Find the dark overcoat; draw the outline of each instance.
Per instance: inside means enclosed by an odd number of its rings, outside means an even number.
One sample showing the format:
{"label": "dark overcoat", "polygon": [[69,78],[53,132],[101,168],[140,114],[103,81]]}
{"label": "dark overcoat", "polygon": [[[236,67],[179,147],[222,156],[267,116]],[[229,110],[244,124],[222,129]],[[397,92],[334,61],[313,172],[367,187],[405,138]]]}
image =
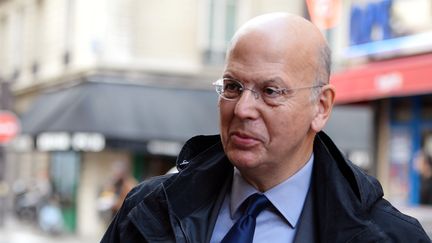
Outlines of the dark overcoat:
{"label": "dark overcoat", "polygon": [[[181,172],[152,178],[143,182],[130,192],[120,210],[108,228],[101,242],[105,243],[172,242],[209,242],[225,192],[229,189],[233,173],[233,167],[224,153],[219,136],[198,136],[188,140],[176,161]],[[309,235],[313,232],[313,241],[333,243],[342,242],[431,242],[423,229],[417,220],[401,213],[383,198],[383,191],[378,181],[345,159],[341,153],[327,135],[321,132],[316,135],[314,143],[314,163],[310,190],[307,201],[309,206],[304,208],[302,215],[307,215],[313,226],[301,222],[297,235]],[[296,237],[296,242],[304,242],[300,237]]]}

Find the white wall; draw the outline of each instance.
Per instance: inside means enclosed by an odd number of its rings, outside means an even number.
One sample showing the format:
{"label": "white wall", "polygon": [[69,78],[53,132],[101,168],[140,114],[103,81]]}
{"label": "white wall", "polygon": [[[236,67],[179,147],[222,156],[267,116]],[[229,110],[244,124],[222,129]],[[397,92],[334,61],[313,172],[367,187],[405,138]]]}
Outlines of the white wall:
{"label": "white wall", "polygon": [[105,231],[107,226],[101,219],[97,210],[97,199],[103,185],[109,181],[111,175],[113,163],[117,161],[123,161],[129,164],[129,155],[125,152],[119,152],[106,151],[98,153],[83,153],[77,197],[77,232],[78,234],[87,238],[96,238],[100,239],[102,235]]}
{"label": "white wall", "polygon": [[[0,75],[10,80],[16,68],[21,71],[14,85],[15,89],[27,88],[42,82],[56,82],[67,76],[92,70],[101,67],[116,70],[130,71],[198,74],[204,71],[201,58],[203,49],[199,42],[206,33],[206,15],[202,13],[208,8],[206,1],[192,0],[175,1],[171,0],[148,1],[132,0],[14,0],[0,4],[0,34],[3,37],[0,42],[0,64],[2,68]],[[286,11],[299,14],[303,14],[303,1],[267,0],[239,0],[238,26],[248,19],[259,14],[272,11]],[[63,63],[66,51],[70,52],[71,63]],[[39,66],[35,74],[32,70],[35,63]],[[3,22],[6,28],[1,28]]]}

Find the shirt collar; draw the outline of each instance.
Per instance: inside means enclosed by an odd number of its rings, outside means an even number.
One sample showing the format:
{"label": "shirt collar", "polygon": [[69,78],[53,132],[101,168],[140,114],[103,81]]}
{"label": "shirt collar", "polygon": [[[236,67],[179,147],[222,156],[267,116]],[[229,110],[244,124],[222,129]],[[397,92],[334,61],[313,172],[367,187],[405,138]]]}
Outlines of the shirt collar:
{"label": "shirt collar", "polygon": [[[304,166],[296,173],[278,185],[263,193],[286,220],[294,229],[301,214],[307,194],[309,188],[313,165],[314,155],[312,154],[310,158]],[[230,212],[231,218],[235,219],[235,215],[244,200],[254,193],[261,193],[242,178],[240,171],[235,167],[230,197]]]}

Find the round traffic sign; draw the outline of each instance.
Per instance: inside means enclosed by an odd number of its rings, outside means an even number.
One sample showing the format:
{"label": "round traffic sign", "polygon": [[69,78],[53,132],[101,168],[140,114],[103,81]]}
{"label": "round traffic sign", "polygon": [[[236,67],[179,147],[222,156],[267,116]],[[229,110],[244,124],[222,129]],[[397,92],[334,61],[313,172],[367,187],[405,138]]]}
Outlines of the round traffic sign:
{"label": "round traffic sign", "polygon": [[13,139],[14,139],[16,135],[20,132],[20,126],[19,121],[16,115],[13,113],[9,111],[0,111],[0,144],[5,144],[9,142]]}

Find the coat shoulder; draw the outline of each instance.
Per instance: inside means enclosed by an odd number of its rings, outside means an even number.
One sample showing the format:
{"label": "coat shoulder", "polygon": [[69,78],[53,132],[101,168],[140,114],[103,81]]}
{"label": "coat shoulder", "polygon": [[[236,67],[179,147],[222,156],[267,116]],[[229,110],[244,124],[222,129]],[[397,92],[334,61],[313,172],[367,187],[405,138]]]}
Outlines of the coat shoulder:
{"label": "coat shoulder", "polygon": [[141,234],[136,227],[131,221],[131,218],[128,216],[144,199],[153,193],[154,197],[160,196],[160,192],[163,188],[162,184],[174,177],[175,177],[175,174],[167,174],[169,175],[164,175],[150,178],[142,182],[136,186],[129,192],[124,201],[123,204],[106,231],[101,241],[103,243],[137,242],[148,242],[142,238]]}
{"label": "coat shoulder", "polygon": [[123,207],[130,209],[134,207],[141,202],[144,198],[150,194],[162,189],[162,184],[163,184],[172,179],[177,175],[175,174],[165,174],[167,175],[163,175],[150,178],[140,183],[131,190],[126,197],[124,202]]}
{"label": "coat shoulder", "polygon": [[381,198],[371,209],[371,217],[374,222],[388,237],[396,242],[431,242],[431,241],[417,219],[402,213],[386,200]]}

